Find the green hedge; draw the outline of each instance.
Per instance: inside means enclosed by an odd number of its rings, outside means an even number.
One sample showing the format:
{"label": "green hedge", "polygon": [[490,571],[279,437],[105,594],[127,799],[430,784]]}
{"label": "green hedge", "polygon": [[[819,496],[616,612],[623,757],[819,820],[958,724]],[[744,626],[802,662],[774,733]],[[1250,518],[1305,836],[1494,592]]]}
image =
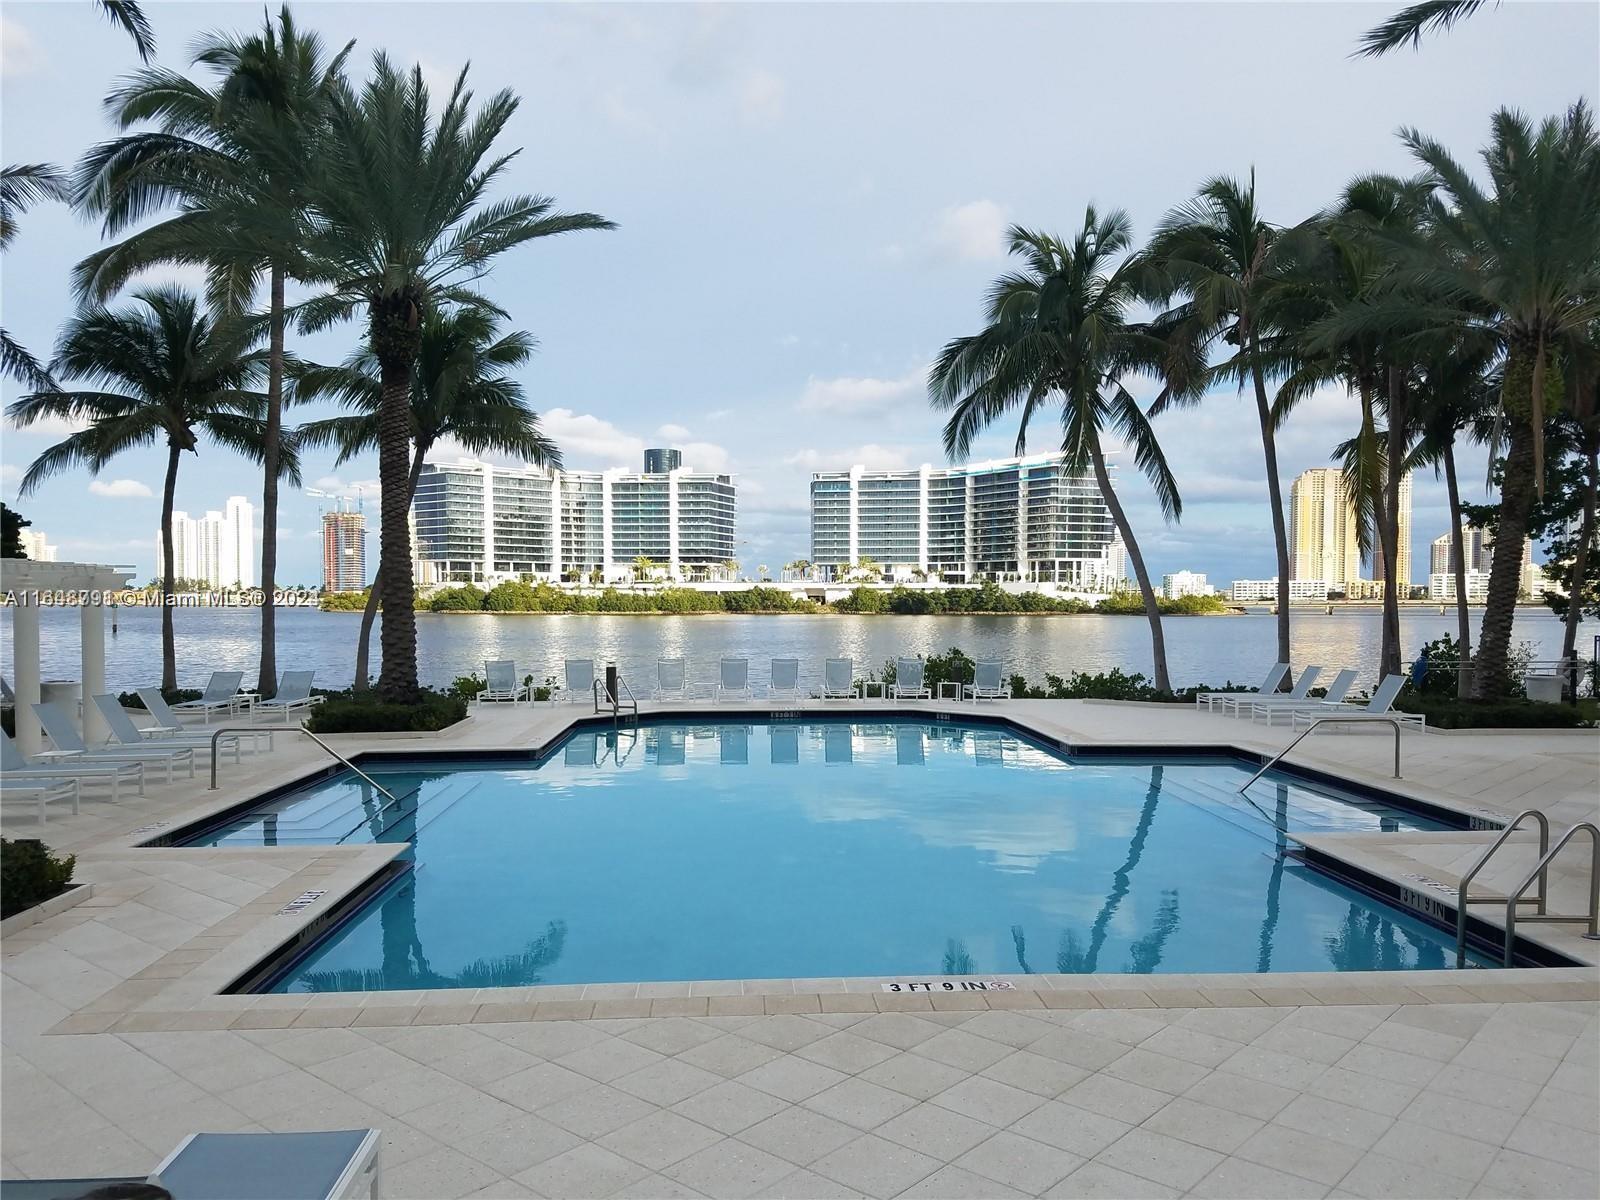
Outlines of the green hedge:
{"label": "green hedge", "polygon": [[51,899],[65,891],[70,886],[75,863],[74,855],[54,856],[38,839],[0,840],[0,918],[6,918]]}
{"label": "green hedge", "polygon": [[[199,699],[204,694],[200,689],[161,689],[163,699],[170,705]],[[118,703],[122,708],[142,711],[145,707],[143,701],[136,692],[129,691],[118,694]]]}
{"label": "green hedge", "polygon": [[1517,701],[1475,701],[1404,693],[1396,700],[1396,707],[1402,711],[1423,714],[1429,727],[1443,729],[1501,728],[1581,728],[1596,725],[1596,715],[1593,704],[1579,705]]}
{"label": "green hedge", "polygon": [[458,695],[441,694],[424,689],[419,704],[407,705],[380,700],[370,692],[358,698],[346,694],[329,699],[313,709],[306,727],[316,733],[409,732],[431,732],[445,728],[465,719],[468,703]]}

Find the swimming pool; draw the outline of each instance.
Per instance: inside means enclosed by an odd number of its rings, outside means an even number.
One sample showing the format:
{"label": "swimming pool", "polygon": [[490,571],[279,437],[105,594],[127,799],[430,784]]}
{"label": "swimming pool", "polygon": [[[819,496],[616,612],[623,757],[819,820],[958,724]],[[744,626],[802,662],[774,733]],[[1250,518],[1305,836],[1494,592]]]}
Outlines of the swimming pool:
{"label": "swimming pool", "polygon": [[1274,774],[1236,795],[1252,766],[1233,758],[1157,756],[1140,759],[1068,756],[996,724],[899,721],[678,722],[574,731],[541,761],[393,763],[367,768],[399,801],[395,805],[348,772],[271,801],[186,840],[185,845],[236,846],[377,842],[411,842],[411,868],[365,902],[259,990],[352,991],[638,981],[1017,973],[1261,972],[1444,968],[1455,962],[1450,935],[1294,860],[1283,832],[1440,829],[1429,819]]}

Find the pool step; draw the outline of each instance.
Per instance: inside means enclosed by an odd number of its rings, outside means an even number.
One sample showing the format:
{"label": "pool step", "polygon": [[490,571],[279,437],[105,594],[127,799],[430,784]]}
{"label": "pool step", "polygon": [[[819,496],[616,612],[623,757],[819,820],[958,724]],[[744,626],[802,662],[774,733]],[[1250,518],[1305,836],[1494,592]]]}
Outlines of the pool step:
{"label": "pool step", "polygon": [[1191,805],[1257,839],[1274,852],[1278,849],[1279,835],[1277,828],[1267,816],[1236,794],[1230,799],[1220,793],[1195,785],[1191,779],[1167,777],[1162,780],[1161,794]]}

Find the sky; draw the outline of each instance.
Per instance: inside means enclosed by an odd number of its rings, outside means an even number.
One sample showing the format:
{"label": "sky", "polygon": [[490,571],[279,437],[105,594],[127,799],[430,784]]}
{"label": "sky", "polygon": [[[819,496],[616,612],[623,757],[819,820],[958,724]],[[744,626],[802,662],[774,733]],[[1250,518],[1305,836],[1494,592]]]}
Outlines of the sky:
{"label": "sky", "polygon": [[[501,190],[550,194],[563,209],[601,212],[619,227],[533,243],[506,254],[482,286],[541,347],[519,378],[571,468],[638,467],[645,446],[681,445],[689,467],[734,472],[739,486],[739,558],[748,572],[809,554],[808,478],[815,469],[941,465],[940,418],[926,404],[926,366],[949,339],[977,330],[986,285],[1006,268],[1004,231],[1011,222],[1070,233],[1088,205],[1126,208],[1140,237],[1211,175],[1254,173],[1267,219],[1289,225],[1327,205],[1354,175],[1413,168],[1394,131],[1413,125],[1475,163],[1494,109],[1509,105],[1543,117],[1600,90],[1600,4],[1504,3],[1411,51],[1373,61],[1349,56],[1358,35],[1395,6],[1379,4],[541,5],[522,3],[297,3],[297,18],[336,47],[353,38],[358,71],[380,47],[442,89],[465,64],[480,96],[508,87],[522,97],[503,144],[520,148]],[[1137,470],[1124,466],[1117,481],[1153,575],[1190,568],[1219,581],[1272,576],[1271,526],[1253,401],[1228,388],[1155,424],[1186,502],[1181,522],[1167,525]],[[6,1],[0,16],[0,132],[5,162],[70,162],[110,132],[99,102],[111,82],[139,66],[130,42],[84,0]],[[64,430],[5,426],[0,433],[0,489],[68,558],[130,564],[153,575],[164,451],[154,447],[118,458],[97,478],[66,474],[15,500],[22,470]],[[68,270],[101,243],[98,228],[57,205],[31,210],[0,268],[0,306],[8,332],[44,355],[72,310]],[[1279,437],[1283,487],[1355,430],[1356,401],[1333,388],[1306,400]],[[260,25],[260,3],[151,3],[161,64],[185,70],[198,34]],[[180,469],[176,507],[197,515],[243,493],[259,505],[260,479],[241,458],[205,444]],[[330,501],[286,489],[280,509],[280,582],[320,583],[319,511]],[[305,488],[376,498],[375,456],[334,468],[330,454],[307,456]],[[1415,479],[1413,574],[1424,577],[1427,543],[1448,527],[1444,486],[1429,473]],[[355,323],[290,344],[313,361],[339,361],[360,335]],[[974,459],[1010,454],[1016,427],[1007,421],[980,442]],[[1483,455],[1462,454],[1465,499],[1482,495]],[[1030,453],[1054,448],[1047,419],[1028,442]],[[195,283],[195,275],[167,269],[149,281]],[[305,405],[290,420],[328,414]]]}

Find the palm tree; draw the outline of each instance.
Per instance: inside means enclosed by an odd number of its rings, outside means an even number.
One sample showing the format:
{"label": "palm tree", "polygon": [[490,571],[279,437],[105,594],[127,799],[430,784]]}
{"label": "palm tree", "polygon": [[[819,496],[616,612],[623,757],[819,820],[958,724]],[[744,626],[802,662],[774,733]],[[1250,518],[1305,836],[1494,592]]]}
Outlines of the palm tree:
{"label": "palm tree", "polygon": [[[17,217],[33,204],[45,200],[69,200],[70,192],[66,178],[60,169],[50,164],[12,164],[0,168],[0,251],[8,248],[17,235]],[[35,390],[47,390],[54,386],[48,370],[4,330],[0,327],[0,376],[8,376]]]}
{"label": "palm tree", "polygon": [[[182,452],[197,452],[200,434],[259,463],[265,452],[264,396],[250,387],[259,380],[265,357],[252,346],[258,335],[248,324],[212,317],[193,295],[173,286],[136,291],[138,305],[116,310],[94,307],[77,315],[63,331],[54,364],[64,377],[88,382],[88,390],[41,390],[23,397],[9,406],[8,417],[21,428],[50,417],[88,425],[41,453],[23,476],[19,492],[24,495],[55,474],[85,466],[95,475],[121,452],[164,440],[168,451],[162,498],[162,587],[163,689],[176,688],[176,660],[170,597],[175,581],[172,517],[176,482]],[[286,475],[298,481],[298,461],[290,444],[281,458]]]}
{"label": "palm tree", "polygon": [[1220,342],[1229,348],[1227,358],[1211,366],[1189,386],[1167,389],[1151,409],[1152,417],[1170,405],[1196,404],[1213,380],[1228,380],[1253,389],[1263,450],[1277,564],[1277,660],[1291,662],[1289,589],[1292,567],[1277,460],[1276,430],[1286,413],[1274,410],[1267,389],[1267,379],[1282,372],[1285,340],[1274,326],[1273,309],[1286,275],[1298,266],[1305,233],[1287,233],[1267,223],[1259,213],[1253,171],[1247,184],[1224,176],[1207,181],[1192,201],[1170,211],[1157,228],[1146,254],[1165,300],[1181,294],[1186,302],[1163,319],[1181,323],[1182,335],[1195,341],[1195,352],[1207,358]]}
{"label": "palm tree", "polygon": [[576,230],[613,228],[612,223],[592,213],[556,213],[549,197],[518,195],[484,205],[484,196],[506,168],[512,155],[491,153],[519,101],[508,89],[495,95],[474,115],[463,69],[442,109],[434,115],[420,66],[402,74],[382,53],[375,56],[372,76],[358,95],[342,80],[335,86],[329,135],[318,165],[312,252],[328,292],[302,307],[300,327],[314,330],[364,311],[368,321],[368,344],[379,369],[380,564],[383,666],[378,689],[385,699],[411,703],[417,696],[416,640],[406,487],[413,375],[427,312],[443,302],[478,303],[468,284],[483,275],[501,253],[528,240]]}
{"label": "palm tree", "polygon": [[1487,0],[1423,0],[1405,8],[1363,35],[1357,53],[1362,56],[1377,57],[1409,44],[1414,48],[1419,47],[1424,33],[1433,30],[1446,31],[1460,21],[1471,17]]}
{"label": "palm tree", "polygon": [[[160,262],[205,266],[212,305],[233,315],[249,308],[265,275],[268,296],[267,437],[263,475],[260,652],[257,691],[270,696],[276,687],[274,590],[276,583],[279,452],[285,359],[285,280],[307,277],[301,247],[306,216],[307,174],[325,130],[330,86],[351,46],[328,61],[318,35],[300,30],[287,6],[258,33],[245,37],[215,34],[200,43],[192,59],[217,77],[208,88],[171,69],[147,68],[117,84],[106,103],[122,130],[149,121],[156,129],[125,134],[92,148],[76,169],[75,190],[82,209],[101,218],[108,237],[136,227],[134,234],[85,258],[74,271],[80,295],[103,301],[137,272]],[[153,210],[176,205],[176,215],[141,229]]]}
{"label": "palm tree", "polygon": [[[469,453],[504,453],[538,465],[560,467],[559,449],[543,433],[520,383],[507,373],[528,362],[536,341],[524,331],[497,335],[498,315],[482,305],[431,312],[424,322],[416,368],[412,380],[412,455],[404,499],[410,508],[424,461],[441,439],[449,436]],[[379,414],[382,392],[379,366],[370,348],[362,348],[339,367],[304,365],[293,368],[296,403],[331,396],[351,415],[307,423],[297,430],[303,446],[337,445],[336,467],[379,445]],[[358,637],[354,688],[363,691],[368,685],[370,636],[381,593],[381,566],[369,592]]]}
{"label": "palm tree", "polygon": [[1131,245],[1130,219],[1118,209],[1101,216],[1090,205],[1079,233],[1070,241],[1015,226],[1010,229],[1010,252],[1023,260],[1025,267],[1002,276],[990,287],[983,331],[948,342],[929,374],[932,406],[951,412],[943,433],[944,449],[953,460],[966,456],[978,434],[1009,410],[1021,408],[1016,452],[1023,453],[1029,420],[1045,405],[1061,405],[1062,447],[1069,470],[1093,472],[1135,572],[1150,625],[1156,687],[1171,691],[1158,603],[1134,532],[1111,482],[1101,437],[1108,426],[1128,443],[1169,521],[1182,515],[1179,491],[1149,421],[1122,381],[1135,371],[1166,372],[1173,347],[1157,326],[1130,320],[1129,311],[1142,300],[1138,279],[1147,269],[1135,258],[1112,264]]}
{"label": "palm tree", "polygon": [[[1581,343],[1600,311],[1600,143],[1588,106],[1580,100],[1562,116],[1534,124],[1522,114],[1504,108],[1493,117],[1491,145],[1482,152],[1490,183],[1485,191],[1440,143],[1408,128],[1400,136],[1427,171],[1430,185],[1421,232],[1388,234],[1409,281],[1454,303],[1429,317],[1439,332],[1484,327],[1506,347],[1501,402],[1506,438],[1496,542],[1474,675],[1475,697],[1504,697],[1510,688],[1508,655],[1525,539],[1534,497],[1544,489],[1543,435],[1547,417],[1562,407],[1564,389],[1560,358]],[[1374,313],[1375,324],[1417,323],[1415,316]]]}

